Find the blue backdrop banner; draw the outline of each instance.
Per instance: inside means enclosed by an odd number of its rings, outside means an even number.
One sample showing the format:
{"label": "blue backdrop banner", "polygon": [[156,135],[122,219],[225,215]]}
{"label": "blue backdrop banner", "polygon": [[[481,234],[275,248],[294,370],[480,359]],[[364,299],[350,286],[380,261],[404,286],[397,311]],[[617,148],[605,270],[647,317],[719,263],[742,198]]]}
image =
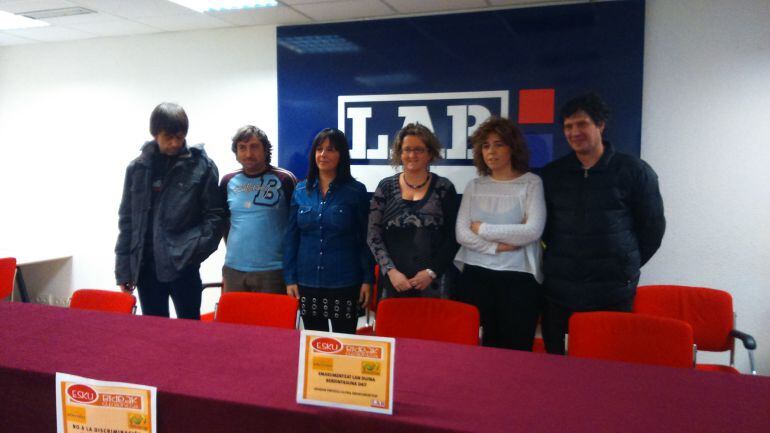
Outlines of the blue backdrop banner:
{"label": "blue backdrop banner", "polygon": [[604,135],[619,151],[640,155],[644,22],[644,1],[616,1],[574,5],[550,6],[432,16],[277,28],[279,125],[278,150],[280,165],[305,178],[311,140],[321,128],[336,127],[346,132],[350,145],[354,175],[372,191],[381,178],[395,173],[387,161],[394,134],[407,123],[420,122],[435,131],[443,146],[443,159],[434,163],[432,170],[451,179],[460,193],[475,174],[468,139],[479,124],[492,114],[509,117],[518,123],[525,134],[532,155],[530,163],[536,169],[569,151],[558,116],[559,107],[572,97],[591,91],[599,93],[613,111]]}

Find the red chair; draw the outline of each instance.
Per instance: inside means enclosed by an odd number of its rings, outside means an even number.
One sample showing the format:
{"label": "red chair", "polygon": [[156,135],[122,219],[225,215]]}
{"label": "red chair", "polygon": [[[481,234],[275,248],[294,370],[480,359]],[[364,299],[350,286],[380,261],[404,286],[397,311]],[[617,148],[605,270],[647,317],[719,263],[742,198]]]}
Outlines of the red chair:
{"label": "red chair", "polygon": [[532,352],[535,353],[546,353],[545,345],[544,342],[543,338],[539,337],[536,337],[533,342]]}
{"label": "red chair", "polygon": [[[533,341],[532,352],[535,353],[546,353],[545,345],[544,340],[542,337],[535,337]],[[539,317],[538,318],[538,326],[542,328],[542,316],[541,316]]]}
{"label": "red chair", "polygon": [[568,351],[569,356],[610,360],[686,368],[694,368],[694,356],[693,331],[689,324],[680,320],[637,314],[613,312],[574,313],[569,320]]}
{"label": "red chair", "polygon": [[389,298],[381,301],[378,307],[375,331],[376,336],[401,337],[441,341],[473,345],[479,345],[479,312],[475,306],[455,301],[431,298]]}
{"label": "red chair", "polygon": [[136,307],[136,298],[132,295],[126,293],[113,291],[90,289],[81,289],[74,292],[69,304],[69,308],[88,310],[129,314],[135,313]]}
{"label": "red chair", "polygon": [[298,300],[287,295],[245,292],[230,292],[222,295],[216,308],[214,322],[229,323],[276,327],[296,330],[298,304]]}
{"label": "red chair", "polygon": [[749,355],[751,373],[756,374],[753,352],[756,348],[756,342],[752,336],[734,329],[735,317],[731,295],[725,291],[707,288],[675,285],[638,286],[633,312],[682,320],[690,324],[694,332],[694,338],[699,350],[703,351],[720,352],[730,351],[729,365],[711,364],[700,364],[695,367],[700,370],[740,373],[734,367],[734,344],[736,338],[741,340]]}
{"label": "red chair", "polygon": [[13,291],[14,285],[14,280],[16,273],[16,258],[0,258],[0,299],[4,299],[10,297]]}

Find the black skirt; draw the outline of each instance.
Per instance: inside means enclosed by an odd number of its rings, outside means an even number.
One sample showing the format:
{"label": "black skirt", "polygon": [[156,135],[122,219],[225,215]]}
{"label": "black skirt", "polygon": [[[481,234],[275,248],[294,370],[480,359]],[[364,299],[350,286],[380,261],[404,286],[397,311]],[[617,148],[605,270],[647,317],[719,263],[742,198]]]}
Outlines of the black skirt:
{"label": "black skirt", "polygon": [[325,319],[352,319],[358,317],[359,309],[358,299],[359,297],[360,285],[348,287],[331,289],[299,286],[300,298],[300,313],[302,317]]}

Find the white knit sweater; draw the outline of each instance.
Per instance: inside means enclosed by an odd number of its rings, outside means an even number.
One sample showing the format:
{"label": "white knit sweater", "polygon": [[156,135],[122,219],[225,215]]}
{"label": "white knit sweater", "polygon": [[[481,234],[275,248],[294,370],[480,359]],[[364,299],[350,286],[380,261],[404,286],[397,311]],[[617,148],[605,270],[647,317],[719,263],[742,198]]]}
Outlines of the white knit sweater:
{"label": "white knit sweater", "polygon": [[[539,283],[543,280],[541,265],[542,248],[540,242],[546,219],[546,211],[542,181],[538,176],[532,173],[527,173],[515,179],[508,181],[497,181],[488,176],[476,178],[469,182],[464,192],[457,220],[456,237],[461,246],[455,258],[455,265],[462,270],[464,264],[475,265],[494,270],[527,272],[533,275]],[[495,253],[499,242],[521,247],[513,251]],[[470,227],[472,221],[482,221],[478,234],[474,234]]]}

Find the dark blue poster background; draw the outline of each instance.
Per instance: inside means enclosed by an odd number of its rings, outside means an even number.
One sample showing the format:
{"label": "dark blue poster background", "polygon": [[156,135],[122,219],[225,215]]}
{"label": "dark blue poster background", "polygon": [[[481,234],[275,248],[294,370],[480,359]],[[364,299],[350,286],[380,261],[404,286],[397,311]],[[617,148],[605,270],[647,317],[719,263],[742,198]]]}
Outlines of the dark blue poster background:
{"label": "dark blue poster background", "polygon": [[[383,143],[392,141],[393,135],[403,124],[407,113],[426,112],[445,148],[457,144],[451,155],[460,155],[459,144],[467,142],[467,133],[460,138],[456,131],[467,131],[485,119],[473,119],[472,112],[508,115],[519,123],[532,149],[532,165],[536,168],[569,151],[559,123],[558,108],[570,98],[591,90],[601,94],[613,112],[604,135],[620,151],[640,155],[644,24],[644,1],[615,1],[575,5],[551,6],[407,18],[314,25],[278,27],[278,38],[279,164],[304,178],[307,170],[307,153],[313,136],[322,128],[342,126],[352,144],[353,130],[365,124],[366,132],[359,131],[359,145],[367,144],[353,156],[355,165],[385,165]],[[436,165],[471,165],[471,160],[447,157]],[[351,107],[365,110],[354,128]],[[505,98],[486,97],[483,92],[504,92]],[[341,102],[339,96],[357,96],[362,100]],[[385,95],[380,102],[372,95]],[[449,113],[454,109],[468,116]]]}

